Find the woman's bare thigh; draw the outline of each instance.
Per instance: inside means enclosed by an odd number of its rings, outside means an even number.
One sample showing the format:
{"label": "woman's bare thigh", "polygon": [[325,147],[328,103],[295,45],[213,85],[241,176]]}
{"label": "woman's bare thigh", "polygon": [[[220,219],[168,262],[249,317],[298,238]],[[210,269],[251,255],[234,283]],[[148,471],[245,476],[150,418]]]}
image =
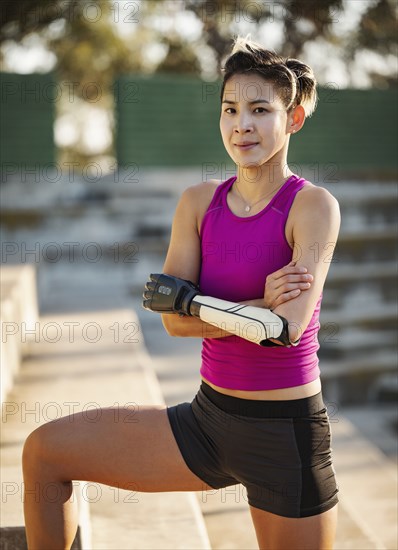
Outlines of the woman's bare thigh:
{"label": "woman's bare thigh", "polygon": [[329,510],[318,515],[301,518],[291,518],[279,516],[250,506],[250,510],[260,550],[332,550],[336,533],[338,504]]}
{"label": "woman's bare thigh", "polygon": [[205,490],[210,488],[188,469],[178,448],[169,423],[165,406],[138,406],[134,407],[106,408],[75,414],[61,418],[40,427],[28,437],[34,440],[25,444],[25,463],[29,463],[29,450],[36,449],[32,456],[40,457],[40,477],[60,481],[82,480],[95,482],[136,491],[153,492],[162,491]]}

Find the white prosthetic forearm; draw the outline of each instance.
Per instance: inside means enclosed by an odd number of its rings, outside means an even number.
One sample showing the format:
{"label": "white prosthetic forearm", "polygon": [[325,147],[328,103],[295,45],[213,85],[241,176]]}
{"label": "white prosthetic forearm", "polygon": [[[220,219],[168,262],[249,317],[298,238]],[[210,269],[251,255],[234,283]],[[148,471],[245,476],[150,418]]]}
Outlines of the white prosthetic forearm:
{"label": "white prosthetic forearm", "polygon": [[285,346],[297,346],[300,340],[291,343],[289,339],[287,320],[267,309],[244,305],[198,294],[193,299],[190,305],[190,313],[203,321],[254,343],[264,346],[273,345],[269,340],[270,338],[275,339]]}
{"label": "white prosthetic forearm", "polygon": [[163,313],[178,313],[182,315],[192,315],[209,324],[254,343],[264,346],[280,345],[270,341],[271,338],[284,346],[297,346],[300,340],[291,343],[289,339],[288,322],[285,318],[274,313],[270,310],[241,304],[207,296],[201,295],[199,288],[190,281],[165,274],[151,274],[150,278],[145,287],[143,298],[143,307],[152,311]]}

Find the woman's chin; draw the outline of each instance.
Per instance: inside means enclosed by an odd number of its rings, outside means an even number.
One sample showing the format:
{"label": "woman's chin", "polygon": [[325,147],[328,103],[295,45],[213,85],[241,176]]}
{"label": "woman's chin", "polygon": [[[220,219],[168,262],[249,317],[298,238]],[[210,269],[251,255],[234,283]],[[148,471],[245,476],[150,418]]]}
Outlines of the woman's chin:
{"label": "woman's chin", "polygon": [[245,169],[257,169],[263,165],[265,161],[257,161],[243,162],[240,160],[236,160],[235,162],[238,167]]}

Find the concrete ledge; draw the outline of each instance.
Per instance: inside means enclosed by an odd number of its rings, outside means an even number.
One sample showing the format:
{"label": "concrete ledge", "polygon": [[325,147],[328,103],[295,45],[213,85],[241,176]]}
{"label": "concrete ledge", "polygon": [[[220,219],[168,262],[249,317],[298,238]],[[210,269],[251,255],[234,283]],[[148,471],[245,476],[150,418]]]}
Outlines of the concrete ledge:
{"label": "concrete ledge", "polygon": [[[25,531],[25,527],[5,527],[0,529],[0,550],[28,550]],[[91,547],[83,546],[81,541],[82,537],[80,527],[78,527],[77,533],[74,542],[72,543],[71,550],[88,550]]]}
{"label": "concrete ledge", "polygon": [[1,267],[0,290],[1,336],[0,346],[1,362],[1,403],[5,400],[7,393],[11,390],[15,377],[18,373],[23,356],[29,355],[30,345],[33,339],[35,339],[38,320],[38,310],[35,266],[30,264],[14,265],[3,265]]}
{"label": "concrete ledge", "polygon": [[[18,302],[18,306],[21,312],[20,316],[26,325],[26,331],[34,330],[39,317],[37,293],[36,274],[36,267],[32,264],[10,265],[1,264],[1,288],[4,285],[17,285],[17,292],[14,297]],[[27,334],[27,342],[22,344],[27,351],[29,348],[29,341],[34,337]]]}
{"label": "concrete ledge", "polygon": [[[11,389],[13,385],[14,379],[19,370],[22,358],[22,352],[19,331],[20,322],[16,305],[10,296],[3,294],[0,304],[1,328],[0,350],[1,368],[1,382],[0,395],[1,403],[3,403],[7,394]],[[15,330],[14,334],[7,333],[8,330]]]}

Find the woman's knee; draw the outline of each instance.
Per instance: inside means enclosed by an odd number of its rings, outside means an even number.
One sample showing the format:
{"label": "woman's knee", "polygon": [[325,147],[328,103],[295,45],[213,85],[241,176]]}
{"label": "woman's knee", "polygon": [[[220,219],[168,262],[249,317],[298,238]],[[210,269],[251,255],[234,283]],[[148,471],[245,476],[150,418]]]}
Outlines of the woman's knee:
{"label": "woman's knee", "polygon": [[26,439],[23,447],[22,458],[22,463],[24,471],[26,471],[31,468],[34,468],[38,465],[49,462],[53,453],[55,445],[55,432],[57,429],[53,422],[49,422],[40,426],[30,433]]}

